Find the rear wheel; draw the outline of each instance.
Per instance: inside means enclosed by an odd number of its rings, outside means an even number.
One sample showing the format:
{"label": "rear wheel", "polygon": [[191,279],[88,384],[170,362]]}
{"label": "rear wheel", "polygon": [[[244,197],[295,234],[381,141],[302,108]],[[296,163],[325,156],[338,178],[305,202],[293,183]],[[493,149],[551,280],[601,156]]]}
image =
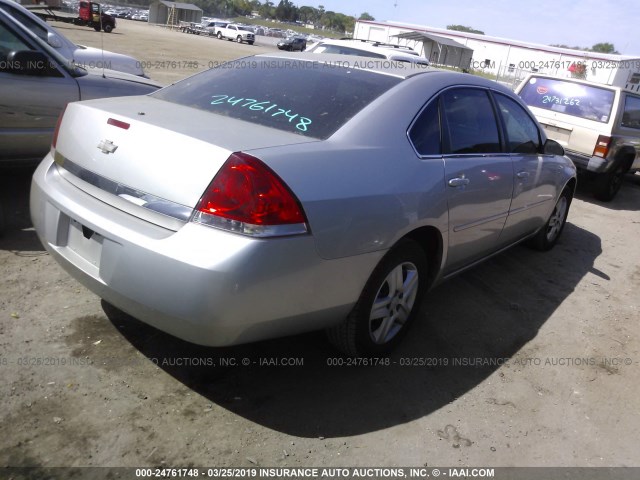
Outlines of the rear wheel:
{"label": "rear wheel", "polygon": [[328,330],[328,338],[332,344],[347,355],[354,356],[385,354],[395,347],[403,337],[417,314],[427,281],[427,258],[419,244],[411,240],[403,240],[382,259],[369,278],[355,306],[344,322]]}
{"label": "rear wheel", "polygon": [[222,35],[221,32],[218,32],[216,36],[217,36],[218,39],[222,39]]}
{"label": "rear wheel", "polygon": [[105,33],[111,33],[113,29],[112,25],[108,24],[106,25],[104,25],[103,29]]}
{"label": "rear wheel", "polygon": [[537,234],[528,241],[528,245],[536,250],[545,251],[550,250],[557,242],[564,228],[572,199],[571,189],[567,186],[560,196],[545,226],[541,228]]}
{"label": "rear wheel", "polygon": [[621,188],[626,170],[624,165],[619,164],[614,167],[612,171],[598,176],[595,181],[595,185],[594,196],[599,200],[607,202],[612,200],[617,194]]}

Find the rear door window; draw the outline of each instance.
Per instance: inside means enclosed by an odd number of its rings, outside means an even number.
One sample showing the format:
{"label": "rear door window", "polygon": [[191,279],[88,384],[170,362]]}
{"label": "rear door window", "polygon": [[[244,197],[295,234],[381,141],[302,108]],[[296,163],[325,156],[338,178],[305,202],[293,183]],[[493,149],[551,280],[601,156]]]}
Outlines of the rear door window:
{"label": "rear door window", "polygon": [[385,92],[401,82],[401,78],[369,71],[339,67],[318,62],[267,57],[249,57],[237,60],[194,76],[152,94],[157,98],[171,102],[204,110],[216,114],[320,139],[328,138],[361,110]]}
{"label": "rear door window", "polygon": [[409,134],[410,139],[417,153],[422,156],[437,155],[441,154],[441,134],[438,101],[436,100],[430,103],[419,116],[411,128]]}
{"label": "rear door window", "polygon": [[640,129],[640,97],[636,97],[627,95],[625,101],[624,111],[623,113],[621,126],[636,129]]}
{"label": "rear door window", "polygon": [[467,154],[500,153],[501,149],[497,123],[492,104],[486,91],[482,89],[470,88],[459,88],[445,91],[442,95],[448,142],[444,143],[444,153],[455,154]]}
{"label": "rear door window", "polygon": [[519,94],[528,106],[534,107],[604,123],[609,122],[616,91],[608,89],[579,83],[568,80],[536,77],[532,77]]}

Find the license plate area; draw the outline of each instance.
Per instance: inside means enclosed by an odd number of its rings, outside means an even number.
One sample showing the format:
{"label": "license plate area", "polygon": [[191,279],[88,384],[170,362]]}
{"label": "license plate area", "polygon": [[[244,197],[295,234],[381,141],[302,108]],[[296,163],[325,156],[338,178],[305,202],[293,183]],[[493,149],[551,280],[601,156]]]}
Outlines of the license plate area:
{"label": "license plate area", "polygon": [[549,138],[557,141],[564,146],[567,146],[569,143],[571,134],[571,130],[564,129],[559,127],[548,125],[542,125]]}
{"label": "license plate area", "polygon": [[98,268],[100,267],[100,262],[104,237],[73,219],[69,219],[69,227],[67,239],[67,247],[79,256],[91,264]]}

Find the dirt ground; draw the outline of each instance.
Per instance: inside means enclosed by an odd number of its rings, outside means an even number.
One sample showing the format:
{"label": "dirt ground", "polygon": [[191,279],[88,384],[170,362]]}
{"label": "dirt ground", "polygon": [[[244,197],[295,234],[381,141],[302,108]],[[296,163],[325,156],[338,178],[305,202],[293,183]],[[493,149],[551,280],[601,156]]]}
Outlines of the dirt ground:
{"label": "dirt ground", "polygon": [[[385,366],[334,365],[342,361],[319,333],[224,349],[198,347],[170,337],[112,308],[77,283],[46,254],[32,229],[28,213],[29,170],[0,172],[0,198],[8,226],[0,242],[0,425],[0,466],[448,466],[640,466],[638,452],[640,373],[639,309],[640,305],[640,175],[629,176],[617,199],[608,205],[594,201],[583,185],[573,203],[565,233],[554,250],[542,254],[519,246],[434,289],[422,304],[420,321]],[[274,48],[242,45],[183,34],[122,20],[112,35],[100,35],[87,28],[61,25],[64,34],[80,42],[129,53],[145,61],[218,61]],[[166,84],[192,72],[161,67],[147,69],[151,77]]]}

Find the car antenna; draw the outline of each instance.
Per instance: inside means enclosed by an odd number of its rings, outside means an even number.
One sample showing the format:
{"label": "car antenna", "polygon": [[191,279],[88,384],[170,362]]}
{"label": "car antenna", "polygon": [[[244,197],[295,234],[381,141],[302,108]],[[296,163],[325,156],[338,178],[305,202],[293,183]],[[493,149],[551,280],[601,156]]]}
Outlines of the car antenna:
{"label": "car antenna", "polygon": [[102,74],[103,78],[106,78],[105,71],[104,50],[104,30],[102,22],[103,22],[102,11],[102,5],[99,5],[99,14],[100,24],[101,46],[101,54],[102,62],[101,60],[102,68]]}

